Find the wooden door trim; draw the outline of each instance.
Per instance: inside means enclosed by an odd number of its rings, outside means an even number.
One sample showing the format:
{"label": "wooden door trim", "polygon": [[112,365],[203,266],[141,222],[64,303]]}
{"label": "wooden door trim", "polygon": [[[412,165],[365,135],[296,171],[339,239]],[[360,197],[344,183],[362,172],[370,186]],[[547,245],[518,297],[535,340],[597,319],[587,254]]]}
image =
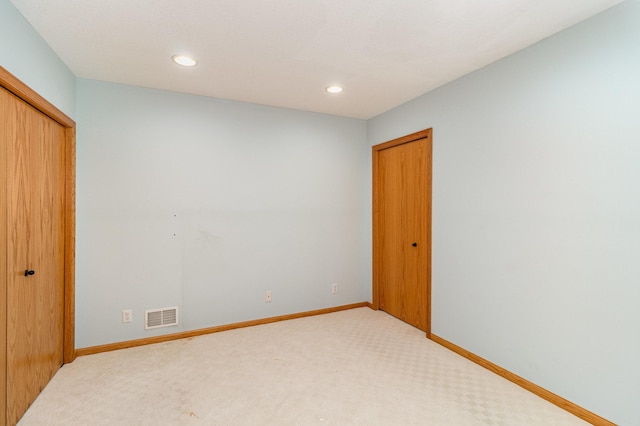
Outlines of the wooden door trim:
{"label": "wooden door trim", "polygon": [[4,68],[0,66],[0,85],[10,92],[66,128],[75,128],[76,124],[73,120],[60,110]]}
{"label": "wooden door trim", "polygon": [[[0,65],[0,86],[49,117],[65,128],[65,209],[64,276],[64,324],[63,347],[63,363],[70,363],[76,358],[75,349],[75,198],[76,176],[75,160],[76,152],[76,141],[75,137],[76,123],[60,110]],[[6,306],[0,306],[0,312],[6,312]],[[2,298],[2,303],[6,304],[6,298]]]}
{"label": "wooden door trim", "polygon": [[64,324],[63,363],[71,363],[76,357],[75,342],[75,244],[76,240],[75,236],[76,198],[76,129],[74,123],[72,127],[65,127],[65,186],[64,190],[65,194],[65,238],[64,273],[65,277],[64,290]]}
{"label": "wooden door trim", "polygon": [[[4,203],[0,208],[0,290],[2,293],[0,296],[0,426],[6,426],[7,396],[7,379],[6,375],[7,355],[7,284],[8,282],[6,270],[7,272],[7,217],[8,203]],[[0,200],[7,200],[7,167],[3,167],[0,171]],[[6,162],[7,151],[6,146],[0,146],[0,164],[5,166]]]}
{"label": "wooden door trim", "polygon": [[[380,227],[380,214],[379,216],[380,203],[378,189],[380,186],[379,165],[379,152],[389,148],[427,138],[431,141],[432,129],[430,128],[385,142],[372,147],[372,154],[373,218],[373,228],[372,232],[373,236],[373,251],[372,296],[372,309],[379,310],[380,306],[379,292],[381,268],[380,261],[380,255],[381,251],[380,238],[378,234]],[[429,189],[429,196],[427,202],[427,216],[426,220],[427,234],[427,246],[430,254],[431,252],[431,216],[432,202],[431,198],[432,178],[432,163],[427,168],[427,186]],[[426,330],[427,337],[431,336],[431,274],[429,273],[427,280],[427,307]],[[431,254],[427,258],[427,270],[431,272]],[[433,147],[431,142],[428,147]]]}

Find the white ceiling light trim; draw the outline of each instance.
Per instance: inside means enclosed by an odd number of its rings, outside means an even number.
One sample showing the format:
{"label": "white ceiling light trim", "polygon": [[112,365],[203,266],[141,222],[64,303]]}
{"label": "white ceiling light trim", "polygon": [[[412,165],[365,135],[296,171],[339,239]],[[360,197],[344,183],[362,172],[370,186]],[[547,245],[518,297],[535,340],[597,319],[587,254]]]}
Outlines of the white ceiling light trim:
{"label": "white ceiling light trim", "polygon": [[176,64],[187,67],[191,67],[196,65],[197,61],[193,58],[189,56],[183,55],[174,55],[173,54],[172,59]]}

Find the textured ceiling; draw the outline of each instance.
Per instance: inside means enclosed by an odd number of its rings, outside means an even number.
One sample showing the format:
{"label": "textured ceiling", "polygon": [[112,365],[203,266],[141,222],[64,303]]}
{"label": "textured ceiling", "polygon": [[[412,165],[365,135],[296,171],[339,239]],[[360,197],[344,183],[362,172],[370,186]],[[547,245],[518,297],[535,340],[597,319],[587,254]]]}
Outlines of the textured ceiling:
{"label": "textured ceiling", "polygon": [[[190,0],[10,0],[78,77],[108,81],[222,98],[366,119],[372,117],[523,48],[621,2],[616,0]],[[191,54],[200,62],[195,68],[182,68],[171,62],[170,56],[179,53]],[[332,83],[344,86],[344,93],[331,95],[323,90]]]}

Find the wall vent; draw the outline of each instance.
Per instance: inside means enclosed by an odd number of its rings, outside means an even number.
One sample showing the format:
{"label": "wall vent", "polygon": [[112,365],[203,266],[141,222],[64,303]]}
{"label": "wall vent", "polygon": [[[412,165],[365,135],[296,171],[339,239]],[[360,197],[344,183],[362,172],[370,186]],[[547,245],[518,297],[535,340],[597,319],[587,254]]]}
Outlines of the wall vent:
{"label": "wall vent", "polygon": [[178,325],[178,306],[174,307],[170,307],[157,309],[147,310],[145,312],[145,329],[153,329],[162,327],[173,326]]}

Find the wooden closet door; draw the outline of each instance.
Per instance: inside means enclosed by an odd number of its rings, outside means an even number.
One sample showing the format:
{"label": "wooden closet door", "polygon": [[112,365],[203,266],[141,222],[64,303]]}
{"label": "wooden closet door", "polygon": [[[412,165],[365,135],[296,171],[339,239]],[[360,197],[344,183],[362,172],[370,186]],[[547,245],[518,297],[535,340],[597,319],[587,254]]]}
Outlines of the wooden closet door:
{"label": "wooden closet door", "polygon": [[[7,382],[7,424],[14,425],[63,363],[64,289],[64,198],[65,136],[63,127],[2,89],[3,121],[5,128],[6,158],[7,308],[6,346]],[[33,271],[33,275],[25,274],[26,271]]]}
{"label": "wooden closet door", "polygon": [[431,130],[426,130],[373,147],[374,169],[374,292],[374,306],[430,334],[430,288],[431,230],[430,226],[431,206]]}

